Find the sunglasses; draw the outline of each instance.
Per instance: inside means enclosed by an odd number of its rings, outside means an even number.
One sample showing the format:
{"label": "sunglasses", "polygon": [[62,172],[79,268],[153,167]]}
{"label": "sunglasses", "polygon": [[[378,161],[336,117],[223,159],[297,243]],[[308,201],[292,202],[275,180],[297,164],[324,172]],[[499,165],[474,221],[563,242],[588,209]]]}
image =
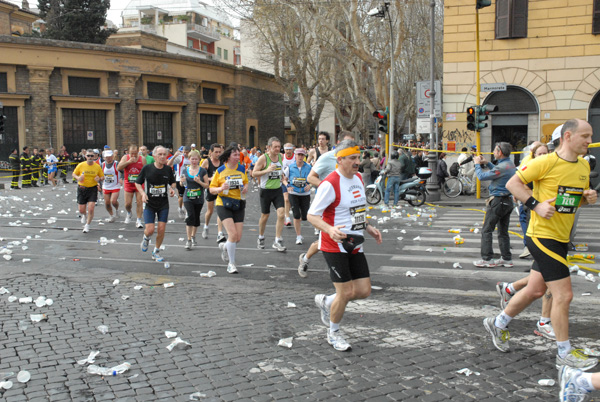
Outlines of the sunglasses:
{"label": "sunglasses", "polygon": [[94,155],[86,155],[86,157],[90,158],[94,157]]}

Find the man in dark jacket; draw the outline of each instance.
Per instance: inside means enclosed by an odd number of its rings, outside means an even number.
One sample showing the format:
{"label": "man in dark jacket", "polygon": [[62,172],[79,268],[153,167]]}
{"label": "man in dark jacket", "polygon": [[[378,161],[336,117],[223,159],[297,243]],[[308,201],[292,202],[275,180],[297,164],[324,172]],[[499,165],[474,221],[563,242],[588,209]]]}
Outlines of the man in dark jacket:
{"label": "man in dark jacket", "polygon": [[29,154],[29,149],[26,145],[23,149],[23,152],[20,157],[21,170],[23,171],[22,184],[22,188],[32,187],[31,182],[31,158]]}
{"label": "man in dark jacket", "polygon": [[443,153],[440,153],[438,162],[437,167],[437,172],[436,172],[438,180],[439,187],[442,188],[445,183],[445,178],[450,176],[449,175],[447,165],[444,159],[446,158],[446,154],[442,152]]}
{"label": "man in dark jacket", "polygon": [[11,171],[11,189],[20,189],[19,185],[20,167],[20,159],[18,153],[18,149],[14,148],[9,156],[9,160]]}
{"label": "man in dark jacket", "polygon": [[30,158],[32,187],[39,187],[38,182],[40,178],[40,172],[43,159],[39,154],[37,148],[34,148]]}

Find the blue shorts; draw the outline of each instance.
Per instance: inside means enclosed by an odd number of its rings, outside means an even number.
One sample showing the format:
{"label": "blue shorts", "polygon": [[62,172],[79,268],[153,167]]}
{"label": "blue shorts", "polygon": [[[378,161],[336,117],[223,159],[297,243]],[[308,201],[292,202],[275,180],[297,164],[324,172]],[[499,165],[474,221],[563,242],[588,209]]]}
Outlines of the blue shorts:
{"label": "blue shorts", "polygon": [[58,172],[57,171],[57,166],[54,165],[47,168],[48,169],[48,173]]}
{"label": "blue shorts", "polygon": [[168,220],[169,208],[164,208],[160,210],[155,210],[147,205],[146,205],[143,211],[143,216],[145,224],[155,224],[155,218],[158,217],[158,221],[166,223]]}
{"label": "blue shorts", "polygon": [[281,186],[283,193],[287,193],[288,192],[287,187],[282,184],[281,185]]}

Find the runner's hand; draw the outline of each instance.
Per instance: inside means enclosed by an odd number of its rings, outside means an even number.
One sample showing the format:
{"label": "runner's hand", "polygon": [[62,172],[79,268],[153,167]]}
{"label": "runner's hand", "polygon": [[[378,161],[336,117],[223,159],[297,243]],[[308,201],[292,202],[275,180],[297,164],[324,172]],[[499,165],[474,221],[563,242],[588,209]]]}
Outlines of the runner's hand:
{"label": "runner's hand", "polygon": [[552,217],[556,210],[554,205],[550,204],[556,200],[556,196],[552,198],[538,204],[534,209],[534,210],[537,214],[543,218],[548,219]]}
{"label": "runner's hand", "polygon": [[588,189],[583,192],[583,195],[585,199],[588,204],[595,204],[597,200],[597,191],[592,189]]}
{"label": "runner's hand", "polygon": [[94,179],[97,183],[99,183],[101,179],[99,176],[95,176]]}
{"label": "runner's hand", "polygon": [[226,180],[222,186],[222,191],[220,192],[227,190],[231,189],[230,188],[229,184]]}
{"label": "runner's hand", "polygon": [[368,225],[366,228],[367,233],[373,237],[376,240],[377,244],[381,244],[382,242],[382,235],[380,231],[371,225]]}
{"label": "runner's hand", "polygon": [[306,185],[304,189],[304,192],[310,192],[311,187],[310,185]]}
{"label": "runner's hand", "polygon": [[248,184],[247,184],[245,185],[244,185],[241,193],[245,195],[247,194],[248,190]]}
{"label": "runner's hand", "polygon": [[169,193],[170,197],[174,197],[175,196],[175,192],[173,188],[171,187],[169,187]]}
{"label": "runner's hand", "polygon": [[147,203],[148,201],[148,197],[146,193],[142,193],[142,201],[143,203]]}
{"label": "runner's hand", "polygon": [[276,170],[277,166],[273,164],[272,165],[271,163],[267,169],[268,172],[271,172]]}
{"label": "runner's hand", "polygon": [[331,239],[335,241],[336,242],[340,242],[347,237],[347,235],[339,230],[340,228],[344,228],[346,226],[344,225],[339,225],[335,226],[331,226],[327,232]]}

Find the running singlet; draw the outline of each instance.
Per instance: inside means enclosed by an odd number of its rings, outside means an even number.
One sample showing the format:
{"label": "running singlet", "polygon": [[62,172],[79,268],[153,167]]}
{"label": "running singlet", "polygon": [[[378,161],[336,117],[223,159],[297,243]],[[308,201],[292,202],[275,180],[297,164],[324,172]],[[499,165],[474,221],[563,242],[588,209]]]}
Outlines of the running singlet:
{"label": "running singlet", "polygon": [[[340,229],[343,233],[362,236],[366,225],[366,199],[363,182],[359,175],[354,175],[352,179],[346,178],[336,170],[326,177],[321,183],[309,210],[307,214],[321,216],[325,222],[332,226],[345,225],[345,227]],[[328,234],[322,231],[319,238],[319,249],[324,252],[339,253],[346,253],[341,243],[334,242]],[[355,249],[354,253],[363,251],[362,244],[359,248]]]}
{"label": "running singlet", "polygon": [[80,162],[74,170],[74,174],[79,176],[84,173],[84,178],[83,182],[78,182],[78,185],[91,188],[91,187],[95,187],[99,184],[95,180],[96,176],[102,177],[104,176],[103,172],[101,168],[98,164],[94,163],[92,165],[88,165],[87,162]]}
{"label": "running singlet", "polygon": [[552,203],[556,209],[556,213],[549,219],[542,218],[536,213],[532,213],[526,236],[551,239],[564,243],[569,242],[570,234],[574,221],[575,213],[581,204],[583,197],[583,191],[589,189],[589,178],[590,168],[588,162],[580,157],[573,163],[560,158],[556,152],[549,154],[534,158],[516,171],[520,178],[525,185],[533,181],[533,197],[540,202],[556,197],[556,201]]}
{"label": "running singlet", "polygon": [[212,178],[214,175],[219,166],[217,166],[213,164],[211,159],[210,158],[206,159],[208,160],[207,174],[209,178]]}
{"label": "running singlet", "polygon": [[282,165],[284,169],[284,173],[288,171],[290,166],[296,162],[296,161],[294,153],[290,159],[289,160],[285,154],[283,154]]}
{"label": "running singlet", "polygon": [[204,200],[203,196],[204,188],[198,183],[194,179],[198,176],[202,181],[207,171],[203,168],[201,166],[195,176],[191,176],[190,171],[191,164],[182,173],[186,179],[186,184],[184,196],[184,202],[189,201],[193,203],[202,203]]}
{"label": "running singlet", "polygon": [[268,154],[265,154],[266,160],[265,170],[269,167],[271,163],[276,166],[276,170],[264,175],[260,176],[260,187],[264,189],[276,189],[281,187],[281,178],[283,173],[282,168],[282,160],[281,155],[278,155],[278,162],[272,162]]}
{"label": "running singlet", "polygon": [[105,179],[104,181],[103,188],[106,190],[116,190],[120,189],[120,185],[118,180],[119,176],[117,169],[117,163],[113,162],[112,166],[106,166],[106,162],[102,162],[102,167]]}
{"label": "running singlet", "polygon": [[229,168],[225,165],[219,167],[214,174],[209,187],[220,187],[227,181],[230,187],[227,194],[220,193],[215,202],[215,205],[222,206],[223,204],[221,197],[227,197],[235,199],[241,199],[241,188],[248,183],[246,171],[242,165],[238,164],[235,170]]}
{"label": "running singlet", "polygon": [[187,166],[191,165],[191,163],[188,158],[183,155],[179,155],[175,160],[173,166],[175,170],[175,175],[176,181],[180,181],[181,177],[181,175],[187,167]]}
{"label": "running singlet", "polygon": [[[143,164],[140,156],[138,156],[138,161],[135,163],[133,163],[124,168],[125,184],[129,184],[134,187],[138,176],[140,173],[144,165]],[[130,159],[130,155],[127,155],[127,161],[131,160]]]}
{"label": "running singlet", "polygon": [[56,168],[58,161],[58,160],[55,155],[51,154],[45,157],[46,161],[45,167],[46,167],[52,171],[48,173],[54,172],[57,170]]}

